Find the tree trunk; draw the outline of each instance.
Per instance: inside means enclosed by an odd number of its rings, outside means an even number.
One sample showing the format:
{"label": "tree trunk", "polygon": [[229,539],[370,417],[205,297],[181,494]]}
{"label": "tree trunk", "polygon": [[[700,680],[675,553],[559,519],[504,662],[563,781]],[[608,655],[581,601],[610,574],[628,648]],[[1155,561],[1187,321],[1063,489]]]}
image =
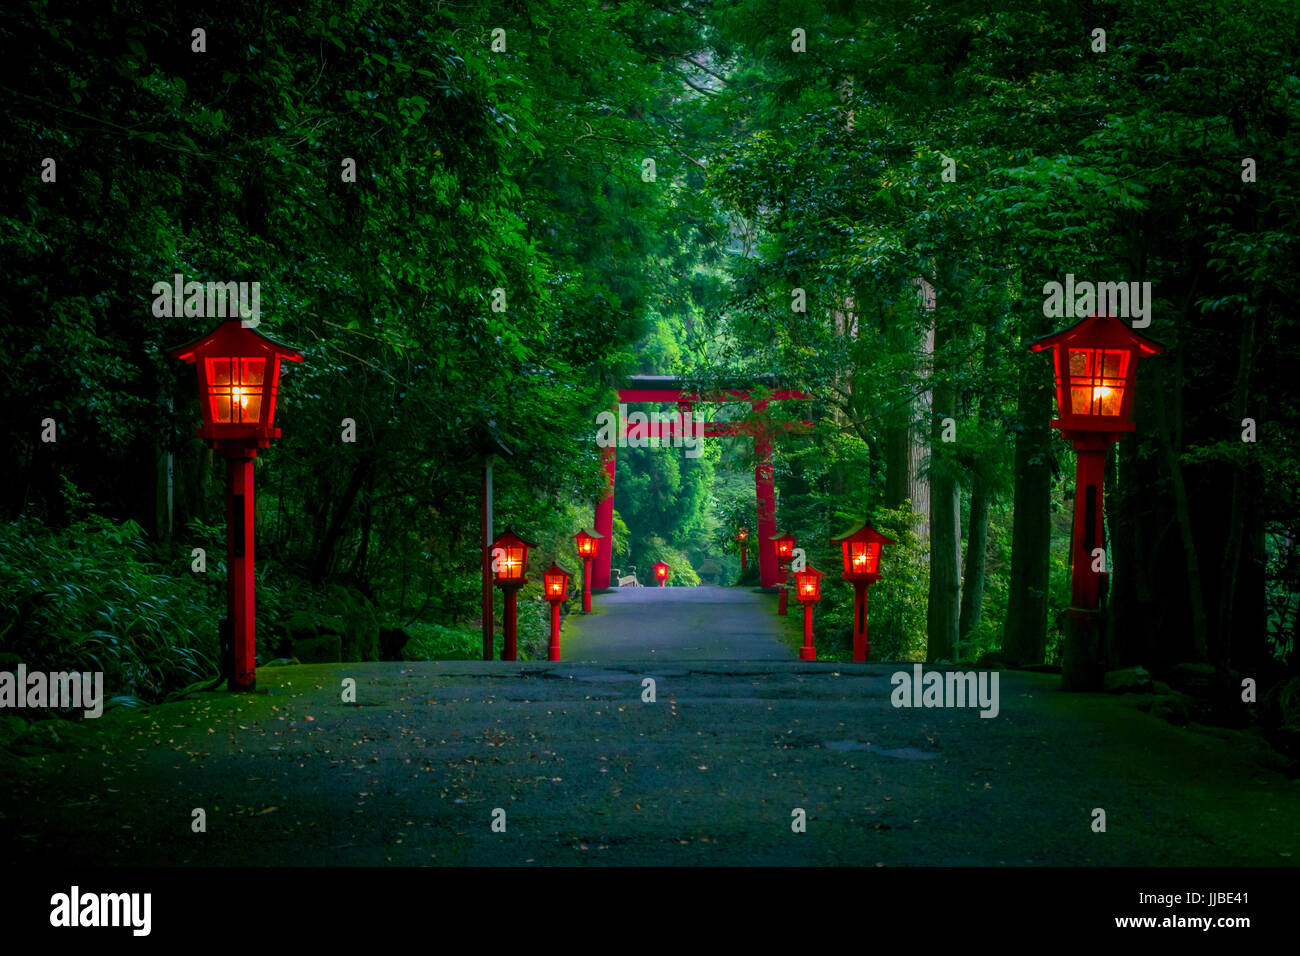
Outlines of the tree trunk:
{"label": "tree trunk", "polygon": [[957,418],[957,392],[947,375],[947,365],[955,337],[947,320],[941,320],[937,326],[934,351],[937,360],[946,366],[936,369],[931,426],[931,443],[929,472],[931,500],[930,523],[930,566],[927,617],[927,661],[953,660],[958,643],[961,599],[960,571],[961,551],[960,516],[960,487],[956,463],[940,451],[945,418]]}
{"label": "tree trunk", "polygon": [[1012,547],[1007,614],[1003,635],[1003,656],[1006,662],[1025,665],[1042,663],[1045,656],[1048,604],[1050,530],[1051,436],[1048,424],[1051,418],[1053,390],[1049,371],[1038,355],[1031,357],[1020,381],[1018,400],[1018,432],[1016,438],[1014,473]]}
{"label": "tree trunk", "polygon": [[372,463],[372,458],[364,458],[355,463],[347,485],[329,519],[329,523],[313,558],[310,577],[313,584],[319,584],[328,573],[333,561],[333,555],[344,526],[354,507],[358,494],[365,483]]}
{"label": "tree trunk", "polygon": [[[1235,464],[1232,469],[1232,487],[1228,520],[1228,536],[1223,558],[1216,634],[1212,649],[1214,663],[1226,667],[1231,648],[1236,600],[1246,526],[1247,494],[1245,470],[1241,464]],[[1255,316],[1251,315],[1244,320],[1241,336],[1238,367],[1234,390],[1233,403],[1234,427],[1239,427],[1246,414],[1248,399],[1250,367],[1254,349]]]}
{"label": "tree trunk", "polygon": [[972,632],[978,628],[982,619],[983,600],[986,586],[987,544],[989,501],[986,482],[977,472],[973,478],[963,581],[959,630],[962,648],[966,648]]}

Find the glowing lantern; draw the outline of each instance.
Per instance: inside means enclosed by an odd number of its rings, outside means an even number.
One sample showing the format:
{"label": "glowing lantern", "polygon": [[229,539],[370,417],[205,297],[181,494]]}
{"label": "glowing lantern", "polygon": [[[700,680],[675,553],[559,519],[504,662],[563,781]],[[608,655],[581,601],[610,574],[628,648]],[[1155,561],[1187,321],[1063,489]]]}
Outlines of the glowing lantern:
{"label": "glowing lantern", "polygon": [[171,356],[197,365],[201,411],[204,424],[197,435],[213,440],[220,449],[222,443],[248,444],[255,448],[267,448],[270,439],[280,437],[280,430],[273,427],[281,361],[301,362],[303,358],[299,352],[244,326],[240,319],[229,319],[206,335],[172,351]]}
{"label": "glowing lantern", "polygon": [[598,533],[581,530],[574,535],[578,553],[583,561],[583,599],[582,604],[584,613],[591,613],[591,560],[597,553],[599,540],[604,537]]}
{"label": "glowing lantern", "polygon": [[231,691],[255,690],[254,487],[253,460],[260,449],[268,448],[270,439],[280,437],[280,430],[273,427],[281,361],[302,362],[302,354],[243,325],[240,319],[226,320],[207,334],[169,352],[170,356],[197,366],[202,427],[196,434],[212,441],[214,447],[227,461],[227,566],[228,578],[227,627],[230,654],[225,666]]}
{"label": "glowing lantern", "polygon": [[809,566],[802,571],[794,572],[796,599],[802,603],[813,603],[821,600],[821,580],[825,575]]}
{"label": "glowing lantern", "polygon": [[502,660],[517,660],[517,592],[527,581],[525,576],[529,550],[536,545],[521,538],[508,527],[494,541],[490,550],[494,582],[502,588],[504,609],[503,626],[504,647],[502,653]]}
{"label": "glowing lantern", "polygon": [[1058,415],[1050,426],[1060,429],[1076,450],[1076,475],[1071,553],[1072,591],[1062,652],[1062,685],[1071,690],[1100,690],[1104,683],[1104,663],[1098,649],[1102,645],[1100,605],[1107,574],[1097,559],[1099,551],[1104,557],[1105,529],[1103,508],[1106,453],[1112,444],[1137,427],[1133,418],[1136,372],[1139,359],[1164,352],[1164,346],[1137,333],[1114,316],[1097,314],[1031,344],[1031,351],[1053,349]]}
{"label": "glowing lantern", "polygon": [[861,580],[872,582],[879,579],[879,558],[882,544],[895,544],[894,540],[881,534],[868,524],[860,523],[848,532],[834,539],[841,543],[843,563],[843,578],[850,581]]}
{"label": "glowing lantern", "polygon": [[747,564],[747,545],[748,533],[747,529],[742,527],[734,537],[739,544],[741,557],[741,568],[742,574],[746,570]]}
{"label": "glowing lantern", "polygon": [[783,532],[777,532],[772,539],[777,559],[780,578],[778,605],[778,615],[786,615],[788,607],[788,594],[785,584],[788,571],[787,564],[792,560],[796,542],[795,537],[791,534]]}
{"label": "glowing lantern", "polygon": [[803,570],[794,573],[796,598],[803,606],[803,631],[804,643],[800,650],[800,660],[816,660],[816,652],[813,640],[812,611],[813,606],[821,597],[821,581],[823,574],[808,566]]}
{"label": "glowing lantern", "polygon": [[568,595],[569,573],[554,562],[543,575],[544,587],[544,597],[551,605],[551,629],[548,658],[553,661],[560,661],[559,629],[560,627],[559,614],[560,605]]}
{"label": "glowing lantern", "polygon": [[871,584],[879,579],[879,562],[881,546],[885,544],[896,544],[894,540],[877,532],[871,525],[864,522],[858,524],[844,534],[833,539],[841,544],[843,564],[843,578],[854,585],[854,616],[853,633],[855,661],[866,661],[870,652],[870,644],[867,638],[867,621],[868,589]]}
{"label": "glowing lantern", "polygon": [[1067,432],[1091,432],[1119,433],[1135,430],[1132,416],[1135,379],[1138,359],[1165,351],[1162,345],[1137,333],[1118,319],[1108,315],[1093,315],[1062,331],[1038,340],[1031,345],[1031,351],[1053,350],[1058,411],[1059,417],[1050,424]]}
{"label": "glowing lantern", "polygon": [[499,586],[526,583],[527,560],[529,551],[536,544],[524,540],[508,528],[494,540],[491,551],[494,580]]}
{"label": "glowing lantern", "polygon": [[671,569],[666,563],[659,561],[654,565],[654,571],[656,578],[659,582],[659,586],[663,587]]}

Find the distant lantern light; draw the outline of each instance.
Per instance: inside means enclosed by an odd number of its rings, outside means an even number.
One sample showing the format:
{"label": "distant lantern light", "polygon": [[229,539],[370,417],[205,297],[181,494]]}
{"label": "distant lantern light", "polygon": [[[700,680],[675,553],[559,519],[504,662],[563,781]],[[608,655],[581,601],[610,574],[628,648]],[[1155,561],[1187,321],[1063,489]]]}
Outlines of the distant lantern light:
{"label": "distant lantern light", "polygon": [[529,551],[535,544],[520,537],[508,527],[492,542],[491,552],[494,583],[503,590],[503,633],[504,643],[501,660],[517,660],[517,595],[520,588],[527,583],[526,574]]}
{"label": "distant lantern light", "polygon": [[792,534],[786,533],[780,533],[771,539],[776,550],[776,554],[779,562],[791,560],[796,543],[796,539]]}
{"label": "distant lantern light", "polygon": [[544,597],[550,604],[551,631],[547,658],[552,661],[560,660],[559,632],[560,628],[559,613],[560,605],[567,597],[570,574],[558,564],[554,563],[543,573]]}
{"label": "distant lantern light", "polygon": [[823,574],[808,566],[804,570],[794,573],[796,598],[803,605],[803,632],[804,642],[800,650],[800,660],[816,660],[812,620],[813,605],[821,598],[821,581]]}
{"label": "distant lantern light", "polygon": [[826,576],[809,566],[803,570],[795,573],[795,585],[796,599],[802,603],[813,603],[821,600],[821,579]]}
{"label": "distant lantern light", "polygon": [[583,561],[583,577],[582,608],[584,613],[591,613],[591,560],[597,553],[599,540],[604,536],[595,531],[589,532],[581,528],[574,536],[578,553]]}
{"label": "distant lantern light", "polygon": [[567,595],[570,574],[558,565],[553,563],[543,575],[544,586],[546,601],[561,600]]}
{"label": "distant lantern light", "polygon": [[657,561],[654,566],[654,573],[662,588],[665,584],[666,580],[671,570],[670,566],[662,561]]}
{"label": "distant lantern light", "polygon": [[573,536],[577,547],[578,555],[584,558],[594,556],[597,551],[598,542],[603,536],[594,532],[589,532],[584,529],[579,531]]}

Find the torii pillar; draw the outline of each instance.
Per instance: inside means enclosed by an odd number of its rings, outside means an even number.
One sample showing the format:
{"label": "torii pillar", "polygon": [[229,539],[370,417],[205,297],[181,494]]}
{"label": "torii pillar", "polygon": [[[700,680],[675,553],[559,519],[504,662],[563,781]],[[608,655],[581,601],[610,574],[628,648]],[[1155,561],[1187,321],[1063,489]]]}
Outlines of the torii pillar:
{"label": "torii pillar", "polygon": [[[728,422],[709,422],[704,425],[704,437],[751,437],[756,458],[755,480],[760,586],[774,589],[780,582],[780,573],[771,541],[776,532],[774,476],[771,437],[765,430]],[[635,376],[631,387],[619,390],[619,405],[631,402],[675,402],[679,411],[688,411],[696,401],[751,401],[755,412],[765,411],[768,401],[805,400],[809,397],[793,389],[776,389],[763,399],[752,400],[749,390],[728,389],[716,396],[700,396],[681,389],[675,377]],[[595,531],[600,535],[595,560],[592,565],[592,588],[609,588],[612,560],[614,495],[616,460],[616,446],[601,447],[601,460],[605,475],[605,495],[597,504],[594,517]],[[812,428],[812,421],[796,423],[798,427]],[[615,405],[614,414],[619,418],[619,407]],[[619,436],[625,434],[620,425]]]}

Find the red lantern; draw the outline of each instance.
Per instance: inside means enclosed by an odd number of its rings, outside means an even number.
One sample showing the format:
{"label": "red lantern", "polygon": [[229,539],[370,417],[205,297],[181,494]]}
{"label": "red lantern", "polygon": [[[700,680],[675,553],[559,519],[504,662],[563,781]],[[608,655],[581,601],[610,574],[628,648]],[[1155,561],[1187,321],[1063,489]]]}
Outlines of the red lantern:
{"label": "red lantern", "polygon": [[492,569],[495,583],[500,586],[521,585],[527,581],[525,577],[529,550],[536,545],[523,539],[508,528],[495,539],[491,547]]}
{"label": "red lantern", "polygon": [[810,566],[801,571],[795,572],[795,583],[796,599],[802,603],[815,603],[821,599],[821,579],[825,576]]}
{"label": "red lantern", "polygon": [[800,660],[816,660],[816,653],[813,641],[812,616],[812,606],[821,598],[820,587],[823,574],[808,566],[804,570],[795,572],[795,582],[796,598],[803,606],[803,621],[804,643],[800,650]]}
{"label": "red lantern", "polygon": [[501,659],[513,661],[517,659],[517,596],[519,588],[526,582],[528,552],[535,544],[519,537],[508,527],[494,541],[491,548],[492,568],[495,583],[502,588],[504,609],[503,626],[504,645]]}
{"label": "red lantern", "polygon": [[604,537],[600,533],[581,530],[573,536],[579,553],[583,561],[583,613],[591,613],[591,560],[597,553],[598,541]]}
{"label": "red lantern", "polygon": [[740,528],[735,537],[740,546],[741,564],[741,572],[744,573],[747,567],[747,545],[748,533],[747,528]]}
{"label": "red lantern", "polygon": [[1134,431],[1135,425],[1132,416],[1135,379],[1138,359],[1165,351],[1163,345],[1141,335],[1112,315],[1093,315],[1062,331],[1038,340],[1031,345],[1032,352],[1053,348],[1059,418],[1050,424],[1066,432],[1093,432],[1116,433]]}
{"label": "red lantern", "polygon": [[246,445],[251,449],[268,447],[269,439],[280,437],[280,429],[273,428],[281,360],[300,362],[304,359],[299,352],[244,326],[240,319],[231,319],[223,322],[206,335],[172,351],[171,356],[197,365],[201,408],[204,424],[197,435],[213,440],[217,447],[234,444]]}
{"label": "red lantern", "polygon": [[545,599],[549,601],[561,601],[567,596],[570,574],[555,563],[543,574]]}
{"label": "red lantern", "polygon": [[879,579],[879,565],[880,549],[883,544],[896,544],[894,540],[879,533],[869,524],[862,522],[844,534],[832,540],[842,543],[843,577],[854,585],[854,661],[865,662],[870,652],[870,644],[867,638],[867,619],[868,589],[871,584]]}
{"label": "red lantern", "polygon": [[791,534],[787,533],[780,533],[772,538],[776,551],[777,558],[779,563],[790,560],[792,556],[796,541],[795,537]]}
{"label": "red lantern", "polygon": [[868,524],[860,523],[849,531],[833,540],[842,543],[843,578],[850,581],[861,580],[873,582],[879,579],[879,561],[881,544],[895,544],[895,541],[881,534]]}
{"label": "red lantern", "polygon": [[574,539],[576,543],[578,554],[586,559],[592,557],[596,554],[597,548],[597,543],[603,536],[597,533],[581,530],[574,535]]}
{"label": "red lantern", "polygon": [[228,596],[226,626],[231,649],[229,686],[232,691],[255,690],[254,485],[254,457],[281,433],[273,427],[281,360],[302,362],[302,354],[243,325],[240,319],[226,320],[207,334],[169,352],[171,356],[197,366],[203,427],[198,430],[227,459],[227,487],[226,491]]}
{"label": "red lantern", "polygon": [[664,586],[669,573],[671,569],[666,563],[659,561],[654,565],[654,573],[659,582],[660,587]]}
{"label": "red lantern", "polygon": [[1031,351],[1053,349],[1058,415],[1050,426],[1060,429],[1076,450],[1076,474],[1071,559],[1071,601],[1062,656],[1063,683],[1066,689],[1101,690],[1105,668],[1095,648],[1101,646],[1100,603],[1107,579],[1106,572],[1096,569],[1095,552],[1105,547],[1104,494],[1106,453],[1112,444],[1137,427],[1132,417],[1138,359],[1165,351],[1163,345],[1141,335],[1112,315],[1095,315],[1031,344]]}
{"label": "red lantern", "polygon": [[560,627],[559,614],[560,605],[568,595],[569,573],[554,562],[543,574],[544,588],[544,596],[551,606],[551,631],[548,652],[548,660],[560,661],[559,631]]}

